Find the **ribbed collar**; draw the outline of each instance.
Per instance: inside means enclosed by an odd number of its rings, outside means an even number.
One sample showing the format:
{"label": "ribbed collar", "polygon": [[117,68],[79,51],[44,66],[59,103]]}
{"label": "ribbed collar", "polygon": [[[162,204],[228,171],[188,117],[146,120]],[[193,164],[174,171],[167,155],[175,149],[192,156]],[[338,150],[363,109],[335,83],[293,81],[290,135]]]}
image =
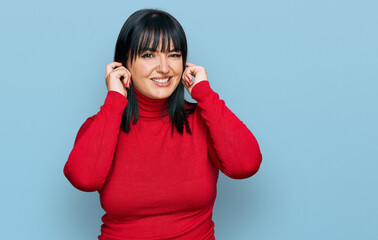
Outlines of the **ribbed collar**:
{"label": "ribbed collar", "polygon": [[[139,116],[145,118],[161,118],[160,113],[165,103],[167,102],[168,98],[160,99],[153,99],[145,96],[139,92],[134,88],[133,89],[134,91],[138,102],[139,108]],[[167,111],[166,107],[162,115],[164,117],[168,115]]]}

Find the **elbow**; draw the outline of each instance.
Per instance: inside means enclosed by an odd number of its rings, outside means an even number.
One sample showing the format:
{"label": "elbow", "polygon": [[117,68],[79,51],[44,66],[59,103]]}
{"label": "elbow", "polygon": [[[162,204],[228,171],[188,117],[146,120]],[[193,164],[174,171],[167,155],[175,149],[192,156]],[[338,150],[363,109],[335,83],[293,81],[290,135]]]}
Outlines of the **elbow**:
{"label": "elbow", "polygon": [[260,168],[262,160],[262,155],[260,151],[258,151],[256,155],[251,159],[250,160],[251,164],[250,167],[246,173],[244,178],[248,178],[251,177],[257,173]]}
{"label": "elbow", "polygon": [[100,190],[104,184],[97,181],[95,181],[89,176],[84,176],[84,175],[77,172],[72,171],[68,170],[67,165],[64,168],[63,173],[64,175],[72,185],[76,188],[81,191],[88,192],[92,192]]}
{"label": "elbow", "polygon": [[260,168],[262,161],[262,156],[261,151],[256,139],[252,136],[252,140],[247,143],[249,144],[243,145],[242,149],[236,152],[238,154],[237,159],[239,160],[234,162],[232,172],[230,168],[230,170],[227,175],[234,179],[244,179],[249,178],[256,174]]}
{"label": "elbow", "polygon": [[257,151],[257,152],[249,156],[244,157],[242,161],[240,161],[240,164],[235,170],[231,171],[227,171],[227,169],[224,173],[231,178],[236,179],[244,179],[249,178],[256,174],[260,168],[260,167],[262,160],[262,155],[260,151]]}

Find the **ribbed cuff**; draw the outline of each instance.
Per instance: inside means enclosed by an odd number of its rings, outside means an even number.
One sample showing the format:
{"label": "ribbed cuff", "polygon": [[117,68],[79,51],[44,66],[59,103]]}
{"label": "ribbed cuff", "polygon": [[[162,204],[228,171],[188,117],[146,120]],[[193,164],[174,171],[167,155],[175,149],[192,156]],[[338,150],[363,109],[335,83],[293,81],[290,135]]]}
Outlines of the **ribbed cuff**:
{"label": "ribbed cuff", "polygon": [[108,92],[106,98],[104,102],[104,105],[111,105],[124,109],[126,106],[128,102],[128,99],[120,93],[116,91],[111,91],[113,90],[109,91]]}
{"label": "ribbed cuff", "polygon": [[193,88],[191,92],[191,97],[195,100],[197,101],[205,96],[206,96],[213,93],[213,91],[210,87],[210,85],[209,81],[202,81],[198,83],[193,87]]}

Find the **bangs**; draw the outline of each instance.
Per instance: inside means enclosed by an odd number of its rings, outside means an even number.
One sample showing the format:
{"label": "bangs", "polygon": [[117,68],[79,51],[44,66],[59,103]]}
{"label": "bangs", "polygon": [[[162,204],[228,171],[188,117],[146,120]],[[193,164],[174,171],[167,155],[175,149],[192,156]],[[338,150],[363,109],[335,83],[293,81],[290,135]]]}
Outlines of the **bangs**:
{"label": "bangs", "polygon": [[[156,18],[152,18],[146,21],[145,26],[141,26],[137,27],[132,35],[130,50],[130,55],[129,55],[131,62],[138,56],[140,56],[145,50],[166,52],[175,51],[180,52],[185,55],[187,50],[186,47],[186,40],[185,33],[179,29],[173,24],[168,24],[171,22],[164,21],[165,19]],[[161,43],[160,50],[158,48]]]}
{"label": "bangs", "polygon": [[[148,50],[165,52],[174,51],[181,51],[180,41],[177,41],[177,36],[176,38],[166,32],[158,32],[154,31],[154,32],[145,31],[141,36],[138,47],[136,51],[138,55],[142,53],[144,51],[148,49]],[[157,49],[160,43],[161,40],[161,48]],[[173,44],[172,49],[171,48],[171,40]]]}

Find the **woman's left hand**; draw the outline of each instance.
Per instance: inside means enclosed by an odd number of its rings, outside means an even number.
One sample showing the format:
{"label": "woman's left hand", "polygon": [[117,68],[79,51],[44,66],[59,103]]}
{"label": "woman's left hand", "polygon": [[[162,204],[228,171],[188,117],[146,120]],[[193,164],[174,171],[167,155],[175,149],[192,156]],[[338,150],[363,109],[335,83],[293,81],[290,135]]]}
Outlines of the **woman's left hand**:
{"label": "woman's left hand", "polygon": [[[194,86],[198,83],[202,81],[208,81],[207,76],[207,74],[205,68],[201,66],[198,66],[194,64],[187,62],[186,65],[187,66],[183,73],[182,78],[183,83],[185,87],[191,95],[191,91]],[[192,82],[193,77],[194,77],[194,81]]]}

